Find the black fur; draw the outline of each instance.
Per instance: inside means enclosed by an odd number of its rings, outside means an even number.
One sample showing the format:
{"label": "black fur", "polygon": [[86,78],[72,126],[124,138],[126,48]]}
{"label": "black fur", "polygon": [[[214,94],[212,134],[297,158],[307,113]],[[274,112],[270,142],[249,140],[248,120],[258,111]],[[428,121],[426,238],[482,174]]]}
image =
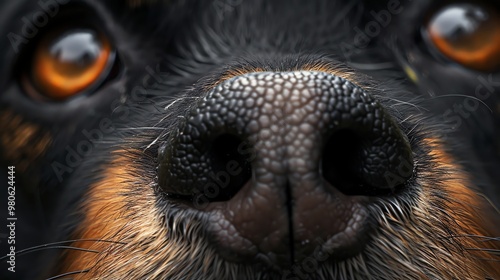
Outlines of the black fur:
{"label": "black fur", "polygon": [[[173,104],[170,115],[166,117],[163,109],[182,97],[201,97],[208,87],[232,69],[259,68],[271,71],[289,71],[319,62],[357,70],[360,84],[374,86],[378,91],[377,97],[400,121],[405,131],[414,131],[410,136],[413,145],[428,129],[445,136],[451,152],[466,166],[477,185],[493,203],[500,207],[500,108],[500,72],[487,73],[471,70],[434,54],[422,40],[421,29],[430,12],[437,7],[435,1],[398,0],[398,14],[391,14],[391,21],[364,45],[359,44],[359,31],[375,20],[373,13],[387,8],[389,1],[366,1],[232,0],[199,1],[195,0],[146,1],[139,7],[133,8],[124,1],[75,0],[59,6],[59,10],[35,36],[22,43],[13,44],[8,34],[23,34],[23,17],[32,18],[33,13],[44,11],[37,0],[11,0],[0,2],[0,113],[9,110],[51,134],[52,143],[43,157],[36,160],[25,172],[16,174],[17,250],[68,239],[71,232],[81,221],[81,214],[67,216],[80,202],[90,184],[100,179],[100,171],[106,168],[112,151],[136,148],[145,151],[139,160],[143,163],[145,172],[155,173],[157,149],[165,144],[180,115],[187,111],[191,103],[189,98]],[[30,66],[30,54],[40,37],[57,25],[63,25],[67,23],[89,22],[106,34],[117,50],[119,57],[114,75],[98,89],[63,102],[43,102],[31,100],[20,85],[20,77]],[[38,275],[57,263],[60,249],[51,249],[17,255],[15,274],[8,272],[5,259],[1,259],[0,279],[27,279]],[[73,167],[68,164],[69,149],[76,150],[77,144],[87,139],[83,132],[98,129],[102,119],[109,119],[114,129],[92,144],[92,150]],[[490,91],[489,97],[479,102],[477,108],[466,119],[456,113],[444,114],[455,106],[475,97],[475,89],[490,80],[483,88]],[[1,223],[6,222],[6,166],[17,164],[0,155]],[[415,84],[408,78],[406,68],[412,68],[419,79]],[[0,255],[8,252],[7,241],[0,236]],[[146,87],[142,81],[149,76]],[[0,147],[1,153],[10,147]]]}

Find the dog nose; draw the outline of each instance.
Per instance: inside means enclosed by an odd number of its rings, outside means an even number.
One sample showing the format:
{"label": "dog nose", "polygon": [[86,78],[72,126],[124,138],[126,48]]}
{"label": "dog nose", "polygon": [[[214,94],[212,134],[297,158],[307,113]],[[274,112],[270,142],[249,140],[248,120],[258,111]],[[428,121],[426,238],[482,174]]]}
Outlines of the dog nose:
{"label": "dog nose", "polygon": [[412,177],[413,169],[412,151],[408,140],[396,121],[378,101],[364,89],[349,80],[323,72],[296,71],[292,72],[267,72],[246,74],[223,82],[193,104],[179,123],[176,131],[159,153],[159,186],[172,199],[183,200],[209,220],[207,231],[222,255],[233,261],[251,260],[257,258],[279,265],[297,262],[319,251],[342,258],[355,253],[366,240],[370,222],[365,205],[371,198],[386,195],[405,184]]}

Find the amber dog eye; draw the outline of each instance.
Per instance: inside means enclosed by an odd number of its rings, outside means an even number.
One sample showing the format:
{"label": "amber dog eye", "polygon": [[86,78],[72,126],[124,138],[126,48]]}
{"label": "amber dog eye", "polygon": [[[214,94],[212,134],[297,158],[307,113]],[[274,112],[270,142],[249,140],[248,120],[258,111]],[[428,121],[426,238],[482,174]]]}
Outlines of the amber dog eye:
{"label": "amber dog eye", "polygon": [[114,62],[115,56],[114,52],[109,42],[104,36],[91,29],[70,29],[56,32],[47,36],[40,41],[35,48],[31,64],[31,80],[34,90],[45,97],[56,100],[63,100],[76,95],[82,92],[96,87],[105,80]]}
{"label": "amber dog eye", "polygon": [[495,7],[477,4],[461,3],[446,6],[440,10],[431,18],[426,27],[426,31],[430,40],[439,51],[447,57],[467,67],[482,71],[490,71],[497,70],[500,65],[500,16]]}

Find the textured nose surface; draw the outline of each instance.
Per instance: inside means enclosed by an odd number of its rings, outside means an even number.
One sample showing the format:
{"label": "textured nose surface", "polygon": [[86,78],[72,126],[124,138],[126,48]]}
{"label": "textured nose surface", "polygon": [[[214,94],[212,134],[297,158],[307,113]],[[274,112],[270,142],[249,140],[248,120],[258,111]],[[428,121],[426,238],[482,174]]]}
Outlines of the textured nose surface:
{"label": "textured nose surface", "polygon": [[[377,101],[358,86],[340,77],[320,72],[290,72],[278,73],[262,72],[233,78],[219,85],[193,106],[169,144],[160,154],[159,182],[164,191],[173,196],[192,199],[192,205],[203,211],[211,222],[209,231],[222,254],[234,260],[261,259],[281,266],[298,261],[319,251],[343,258],[360,247],[366,236],[368,217],[364,205],[369,197],[386,193],[396,186],[388,180],[387,174],[397,174],[403,181],[410,178],[413,164],[412,153],[407,139],[395,122]],[[405,163],[409,172],[401,172],[401,163]]]}

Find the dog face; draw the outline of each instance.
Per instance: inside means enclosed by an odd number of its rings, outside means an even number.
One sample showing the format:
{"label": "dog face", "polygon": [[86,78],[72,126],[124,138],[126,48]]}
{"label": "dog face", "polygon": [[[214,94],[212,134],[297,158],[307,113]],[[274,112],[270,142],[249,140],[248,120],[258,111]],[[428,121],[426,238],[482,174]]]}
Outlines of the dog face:
{"label": "dog face", "polygon": [[0,142],[3,196],[10,212],[2,212],[2,220],[10,222],[2,244],[3,263],[2,278],[163,279],[490,279],[500,277],[498,210],[499,131],[500,7],[491,1],[348,1],[140,0],[117,1],[23,0],[1,2]]}

